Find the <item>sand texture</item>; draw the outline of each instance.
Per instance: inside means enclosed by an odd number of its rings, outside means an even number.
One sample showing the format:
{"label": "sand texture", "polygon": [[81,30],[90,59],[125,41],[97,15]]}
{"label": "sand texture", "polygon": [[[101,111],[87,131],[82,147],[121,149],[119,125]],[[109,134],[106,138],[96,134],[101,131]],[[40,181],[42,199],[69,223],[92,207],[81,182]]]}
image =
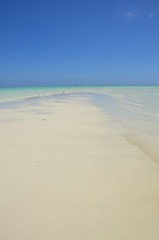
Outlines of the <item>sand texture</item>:
{"label": "sand texture", "polygon": [[48,101],[34,105],[21,106],[11,109],[4,109],[0,111],[0,240],[7,240],[159,240],[159,166],[136,147],[128,143],[122,136],[119,129],[112,124],[108,118],[102,111],[83,99],[61,101]]}

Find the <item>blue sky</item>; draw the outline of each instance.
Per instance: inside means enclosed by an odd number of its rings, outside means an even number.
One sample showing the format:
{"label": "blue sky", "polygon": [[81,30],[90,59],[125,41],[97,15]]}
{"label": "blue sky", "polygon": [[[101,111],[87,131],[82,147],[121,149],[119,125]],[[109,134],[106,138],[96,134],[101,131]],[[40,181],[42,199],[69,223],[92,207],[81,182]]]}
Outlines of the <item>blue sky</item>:
{"label": "blue sky", "polygon": [[101,0],[82,0],[78,1],[74,0],[42,0],[13,1],[0,0],[0,86],[50,85],[63,85],[114,84],[120,85],[147,84],[159,84],[159,1],[153,0],[114,0],[107,1]]}

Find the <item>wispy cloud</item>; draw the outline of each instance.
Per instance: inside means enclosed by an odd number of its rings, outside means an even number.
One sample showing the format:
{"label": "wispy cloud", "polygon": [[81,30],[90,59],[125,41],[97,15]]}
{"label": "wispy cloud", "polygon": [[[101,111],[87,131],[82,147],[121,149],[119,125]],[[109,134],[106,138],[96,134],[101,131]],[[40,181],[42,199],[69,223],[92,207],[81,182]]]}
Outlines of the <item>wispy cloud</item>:
{"label": "wispy cloud", "polygon": [[149,17],[151,18],[153,18],[157,15],[153,14],[150,14]]}
{"label": "wispy cloud", "polygon": [[135,9],[133,10],[129,11],[131,10],[126,10],[125,12],[125,16],[130,19],[132,19],[136,17],[138,10],[139,9]]}
{"label": "wispy cloud", "polygon": [[132,12],[128,11],[124,14],[128,17],[135,17],[136,15]]}
{"label": "wispy cloud", "polygon": [[144,17],[145,19],[145,17],[153,19],[154,18],[158,17],[159,15],[159,8],[158,8],[155,10],[153,11],[152,9],[152,12],[147,12],[141,11],[136,8],[137,9],[130,10],[126,10],[124,13],[127,18],[131,20],[132,20],[137,17],[141,17],[139,18]]}

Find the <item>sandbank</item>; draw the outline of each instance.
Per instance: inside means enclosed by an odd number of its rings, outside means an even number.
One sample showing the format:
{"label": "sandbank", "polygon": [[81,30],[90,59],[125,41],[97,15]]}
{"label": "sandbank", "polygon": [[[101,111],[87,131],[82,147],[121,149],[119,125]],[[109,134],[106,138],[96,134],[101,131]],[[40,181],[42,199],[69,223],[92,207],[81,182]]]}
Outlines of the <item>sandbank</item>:
{"label": "sandbank", "polygon": [[0,187],[1,191],[0,204],[0,239],[7,240],[92,240],[159,240],[159,166],[135,146],[126,141],[120,131],[100,109],[92,105],[88,99],[79,99],[63,101],[45,101],[36,105],[21,106],[11,109],[4,109],[0,111]]}

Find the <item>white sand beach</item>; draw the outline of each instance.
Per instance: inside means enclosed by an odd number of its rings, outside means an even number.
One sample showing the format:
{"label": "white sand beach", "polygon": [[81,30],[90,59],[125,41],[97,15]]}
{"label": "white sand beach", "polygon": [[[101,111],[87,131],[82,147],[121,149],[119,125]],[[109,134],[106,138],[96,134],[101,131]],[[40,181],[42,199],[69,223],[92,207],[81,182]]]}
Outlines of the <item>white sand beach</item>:
{"label": "white sand beach", "polygon": [[16,108],[0,109],[0,236],[0,240],[159,240],[159,165],[154,162],[137,147],[129,143],[122,136],[119,128],[112,123],[102,110],[94,106],[86,99],[76,99],[56,102],[52,100],[34,105],[20,106]]}

